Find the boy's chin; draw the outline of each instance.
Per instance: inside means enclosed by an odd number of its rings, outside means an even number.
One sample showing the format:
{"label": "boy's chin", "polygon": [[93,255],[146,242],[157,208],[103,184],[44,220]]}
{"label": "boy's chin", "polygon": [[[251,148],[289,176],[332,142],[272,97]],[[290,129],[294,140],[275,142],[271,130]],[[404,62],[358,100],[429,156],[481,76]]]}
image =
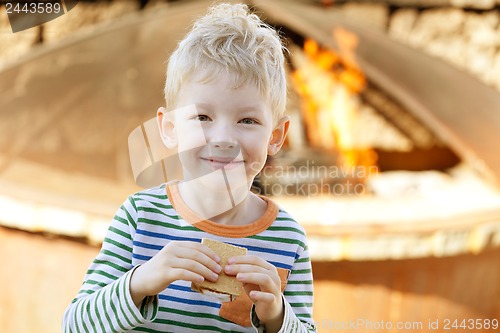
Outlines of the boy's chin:
{"label": "boy's chin", "polygon": [[199,194],[221,193],[234,192],[249,191],[250,187],[250,184],[246,178],[246,173],[236,170],[227,170],[219,169],[204,175],[190,179],[189,178],[182,181],[193,190],[201,192]]}
{"label": "boy's chin", "polygon": [[[217,193],[221,192],[225,193],[228,192],[228,186],[225,181],[224,178],[220,179],[213,179],[216,177],[200,177],[195,180],[195,183],[200,190],[200,191],[209,191],[204,193],[207,194],[215,192]],[[203,192],[202,193],[199,194],[203,194]]]}

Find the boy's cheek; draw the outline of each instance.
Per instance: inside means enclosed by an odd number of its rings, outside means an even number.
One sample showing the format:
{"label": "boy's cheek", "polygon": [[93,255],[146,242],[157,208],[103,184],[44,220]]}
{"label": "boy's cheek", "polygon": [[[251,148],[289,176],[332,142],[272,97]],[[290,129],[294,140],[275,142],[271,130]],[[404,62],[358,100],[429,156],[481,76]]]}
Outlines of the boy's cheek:
{"label": "boy's cheek", "polygon": [[178,141],[178,147],[179,151],[184,151],[205,146],[207,144],[204,133],[200,125],[182,126],[182,125],[177,128],[176,129]]}
{"label": "boy's cheek", "polygon": [[193,117],[197,115],[195,106],[187,106],[173,111],[171,111],[175,113],[175,129],[177,137],[178,143],[178,148],[179,152],[187,151],[188,150],[201,147],[207,145],[205,134],[202,127],[201,122],[189,120],[189,117]]}

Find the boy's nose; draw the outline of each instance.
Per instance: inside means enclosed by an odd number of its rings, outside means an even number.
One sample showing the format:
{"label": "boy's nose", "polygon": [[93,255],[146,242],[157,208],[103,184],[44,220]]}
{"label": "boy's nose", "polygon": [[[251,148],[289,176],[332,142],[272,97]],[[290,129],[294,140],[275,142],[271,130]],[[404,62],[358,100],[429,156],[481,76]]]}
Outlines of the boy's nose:
{"label": "boy's nose", "polygon": [[218,141],[217,142],[213,142],[209,143],[211,144],[213,148],[224,149],[234,149],[236,146],[236,144],[232,142],[224,141]]}
{"label": "boy's nose", "polygon": [[220,121],[215,123],[211,128],[209,132],[206,132],[207,136],[207,140],[211,147],[215,149],[228,150],[232,149],[239,148],[236,138],[235,139],[236,134],[233,128],[224,121]]}
{"label": "boy's nose", "polygon": [[240,152],[240,148],[238,144],[233,142],[225,141],[213,141],[208,143],[208,151],[210,155],[220,157],[218,158],[228,159],[228,161],[233,160],[237,157]]}

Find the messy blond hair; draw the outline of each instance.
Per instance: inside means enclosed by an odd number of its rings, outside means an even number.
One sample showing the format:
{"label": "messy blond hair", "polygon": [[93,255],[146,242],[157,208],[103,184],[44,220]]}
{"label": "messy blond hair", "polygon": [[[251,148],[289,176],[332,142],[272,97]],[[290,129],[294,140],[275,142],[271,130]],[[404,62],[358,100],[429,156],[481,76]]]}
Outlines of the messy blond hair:
{"label": "messy blond hair", "polygon": [[176,98],[183,83],[188,80],[196,73],[207,73],[202,82],[209,82],[221,74],[228,73],[234,76],[234,88],[247,84],[253,84],[270,103],[273,111],[273,119],[276,121],[284,115],[286,106],[286,81],[284,65],[284,54],[285,49],[276,30],[265,23],[255,14],[249,12],[247,5],[241,4],[229,4],[223,3],[211,7],[206,15],[197,20],[192,29],[179,44],[169,59],[166,78],[165,95],[168,110],[174,108],[176,104]]}

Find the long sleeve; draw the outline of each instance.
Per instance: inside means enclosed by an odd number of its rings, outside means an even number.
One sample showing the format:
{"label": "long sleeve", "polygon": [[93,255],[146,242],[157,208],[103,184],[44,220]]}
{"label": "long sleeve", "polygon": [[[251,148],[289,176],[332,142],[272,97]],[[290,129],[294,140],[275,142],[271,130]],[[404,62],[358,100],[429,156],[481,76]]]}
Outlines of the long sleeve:
{"label": "long sleeve", "polygon": [[[298,254],[299,256],[295,261],[288,280],[287,285],[283,293],[284,314],[283,325],[278,333],[311,333],[317,331],[312,317],[313,295],[313,280],[311,264],[307,244]],[[257,317],[253,305],[251,313],[251,319],[253,327],[259,332],[265,332],[263,325],[259,321]]]}
{"label": "long sleeve", "polygon": [[136,307],[131,297],[129,288],[130,278],[133,272],[132,261],[132,236],[135,232],[137,211],[132,196],[118,210],[107,233],[100,252],[87,271],[83,284],[78,294],[66,310],[63,320],[63,332],[123,332],[151,321],[155,318],[158,307],[158,301],[156,297],[152,297],[145,299],[140,309]]}

